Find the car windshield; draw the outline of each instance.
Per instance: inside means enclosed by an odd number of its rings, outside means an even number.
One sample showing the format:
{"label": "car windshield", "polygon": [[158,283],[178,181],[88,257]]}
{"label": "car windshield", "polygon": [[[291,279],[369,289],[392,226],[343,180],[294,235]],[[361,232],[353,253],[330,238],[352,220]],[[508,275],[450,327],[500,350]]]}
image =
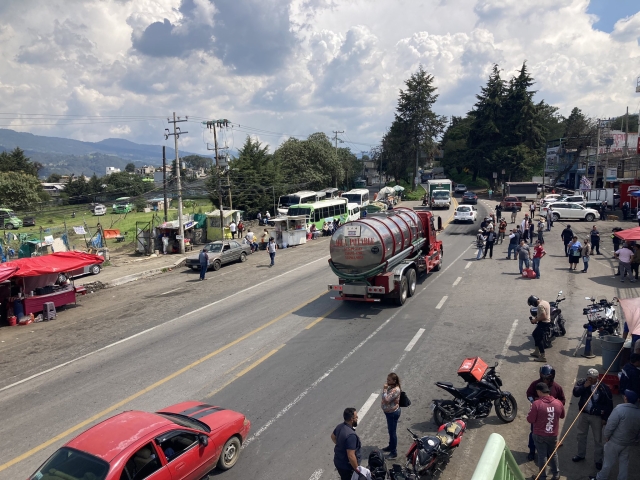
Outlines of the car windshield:
{"label": "car windshield", "polygon": [[458,184],[458,188],[465,188],[467,187],[463,184]]}
{"label": "car windshield", "polygon": [[462,212],[470,212],[471,210],[471,208],[469,207],[459,207],[457,210],[457,211]]}
{"label": "car windshield", "polygon": [[[104,480],[109,470],[109,464],[106,462],[92,455],[73,449],[67,447],[63,447],[56,452],[43,464],[41,468],[30,477],[30,480],[39,480],[45,478],[71,478],[75,479],[90,478],[94,480]],[[51,472],[55,472],[55,476],[51,476]]]}
{"label": "car windshield", "polygon": [[210,432],[210,428],[205,424],[196,419],[188,417],[183,415],[172,413],[162,412],[164,413],[156,413],[159,415],[173,422],[180,426],[197,430],[205,432]]}
{"label": "car windshield", "polygon": [[221,251],[222,249],[222,244],[218,243],[214,244],[212,244],[208,245],[207,250],[209,252],[213,253],[217,253]]}
{"label": "car windshield", "polygon": [[467,192],[463,195],[466,197],[472,197],[476,195],[472,192]]}

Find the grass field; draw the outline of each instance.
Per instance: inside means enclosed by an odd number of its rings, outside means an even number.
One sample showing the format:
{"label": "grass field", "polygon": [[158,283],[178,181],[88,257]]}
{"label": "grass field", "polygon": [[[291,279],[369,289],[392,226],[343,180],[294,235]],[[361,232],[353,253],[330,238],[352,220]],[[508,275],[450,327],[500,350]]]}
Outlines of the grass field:
{"label": "grass field", "polygon": [[[131,212],[127,214],[111,214],[111,205],[107,205],[108,213],[102,216],[94,216],[89,209],[89,205],[69,205],[57,207],[53,207],[27,215],[35,218],[36,226],[9,230],[3,233],[28,234],[35,239],[40,239],[47,235],[60,236],[66,224],[70,245],[80,250],[85,250],[85,243],[82,235],[76,235],[73,229],[74,226],[85,226],[91,234],[95,233],[98,222],[102,225],[103,229],[116,229],[126,236],[126,242],[117,243],[114,238],[106,240],[108,248],[116,250],[132,249],[131,244],[135,238],[137,221],[147,223],[153,220],[154,226],[160,224],[165,220],[163,211],[155,212]],[[209,200],[199,199],[194,201],[196,205],[183,208],[183,214],[204,213],[215,209]],[[167,217],[169,221],[178,219],[177,208],[169,208]],[[8,242],[17,252],[19,241]],[[27,216],[18,213],[19,219]],[[191,205],[186,200],[184,204]],[[75,218],[71,215],[75,212]]]}

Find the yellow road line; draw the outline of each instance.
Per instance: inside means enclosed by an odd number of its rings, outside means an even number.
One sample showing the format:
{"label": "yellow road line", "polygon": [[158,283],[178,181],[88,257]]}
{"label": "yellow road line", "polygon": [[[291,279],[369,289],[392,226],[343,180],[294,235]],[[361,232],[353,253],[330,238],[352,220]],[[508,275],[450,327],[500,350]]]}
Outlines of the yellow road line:
{"label": "yellow road line", "polygon": [[327,312],[313,321],[307,326],[304,328],[307,329],[307,330],[311,328],[329,315],[339,308],[339,305],[338,305]]}
{"label": "yellow road line", "polygon": [[286,344],[283,344],[276,348],[272,350],[268,353],[250,365],[238,373],[231,379],[223,384],[222,386],[215,390],[209,393],[205,398],[211,397],[225,388],[236,380],[244,375],[276,353]]}
{"label": "yellow road line", "polygon": [[159,387],[182,374],[236,345],[259,332],[281,320],[296,311],[311,303],[327,293],[328,292],[324,291],[319,294],[277,317],[212,352],[141,390],[137,392],[81,422],[9,461],[0,466],[0,472],[28,458],[58,441],[81,429],[143,395]]}

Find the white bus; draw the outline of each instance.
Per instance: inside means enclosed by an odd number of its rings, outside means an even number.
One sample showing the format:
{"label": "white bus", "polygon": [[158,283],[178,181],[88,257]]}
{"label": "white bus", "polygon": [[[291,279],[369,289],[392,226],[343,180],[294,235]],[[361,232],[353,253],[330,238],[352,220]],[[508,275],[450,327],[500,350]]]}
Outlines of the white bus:
{"label": "white bus", "polygon": [[349,203],[355,203],[362,208],[368,206],[370,202],[369,201],[369,189],[353,189],[349,191],[342,194],[342,198],[347,198]]}
{"label": "white bus", "polygon": [[293,205],[313,203],[324,198],[324,195],[318,192],[308,191],[300,191],[288,195],[284,195],[279,197],[277,212],[280,215],[287,215],[288,208]]}

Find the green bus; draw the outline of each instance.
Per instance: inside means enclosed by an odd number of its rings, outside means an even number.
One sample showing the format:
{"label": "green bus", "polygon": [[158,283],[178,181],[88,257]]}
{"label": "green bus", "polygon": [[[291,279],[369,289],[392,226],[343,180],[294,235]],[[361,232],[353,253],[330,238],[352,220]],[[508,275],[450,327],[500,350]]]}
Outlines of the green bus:
{"label": "green bus", "polygon": [[[318,230],[321,230],[325,221],[333,221],[333,219],[338,218],[341,224],[356,218],[350,218],[350,205],[347,204],[347,199],[343,198],[337,198],[333,199],[323,200],[317,202],[290,206],[287,213],[288,216],[306,215],[308,225],[314,224]],[[359,219],[359,210],[356,208],[358,217]]]}
{"label": "green bus", "polygon": [[132,211],[134,206],[131,200],[131,197],[121,197],[116,199],[112,207],[112,213],[117,214],[124,214],[128,213]]}

